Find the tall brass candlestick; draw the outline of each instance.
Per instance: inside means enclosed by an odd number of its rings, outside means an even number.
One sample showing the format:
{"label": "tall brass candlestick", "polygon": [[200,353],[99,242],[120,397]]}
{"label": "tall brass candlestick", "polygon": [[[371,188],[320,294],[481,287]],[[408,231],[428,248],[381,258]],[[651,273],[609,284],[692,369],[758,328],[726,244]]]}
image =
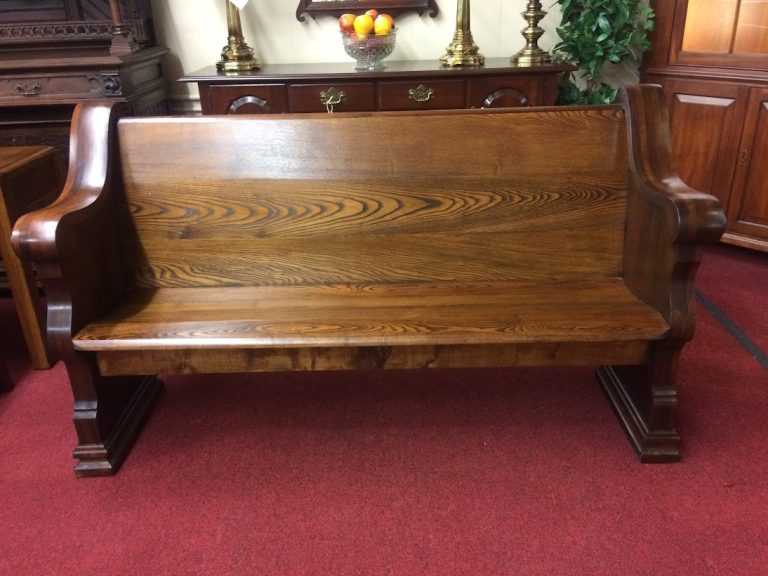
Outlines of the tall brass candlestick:
{"label": "tall brass candlestick", "polygon": [[230,72],[245,71],[259,68],[263,65],[260,60],[254,56],[253,49],[245,42],[242,30],[239,9],[228,0],[225,0],[227,13],[228,35],[228,43],[222,50],[221,59],[216,65],[217,69]]}
{"label": "tall brass candlestick", "polygon": [[440,58],[440,62],[444,65],[449,66],[478,66],[484,64],[485,58],[479,51],[478,46],[474,43],[470,27],[470,0],[457,0],[457,8],[456,29],[452,41],[449,45],[445,54]]}
{"label": "tall brass candlestick", "polygon": [[511,57],[511,63],[520,66],[535,66],[545,64],[552,62],[552,58],[550,54],[538,47],[538,40],[542,35],[544,30],[538,26],[539,22],[547,13],[541,9],[541,2],[537,0],[532,0],[528,2],[526,11],[521,14],[529,24],[521,33],[526,39],[526,46],[516,54]]}

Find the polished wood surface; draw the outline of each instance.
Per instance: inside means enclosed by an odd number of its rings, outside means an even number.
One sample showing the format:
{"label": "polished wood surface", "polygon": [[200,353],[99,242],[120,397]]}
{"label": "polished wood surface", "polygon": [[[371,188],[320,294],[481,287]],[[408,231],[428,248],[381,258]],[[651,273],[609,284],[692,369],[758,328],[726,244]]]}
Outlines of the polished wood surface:
{"label": "polished wood surface", "polygon": [[[483,67],[443,67],[436,61],[386,61],[385,69],[377,71],[356,71],[352,60],[347,63],[268,64],[257,70],[227,74],[208,67],[185,76],[180,81],[198,84],[203,114],[243,114],[297,112],[328,112],[320,94],[331,89],[341,90],[345,96],[332,109],[336,112],[387,110],[424,110],[555,105],[559,74],[573,67],[560,63],[540,66],[520,67],[510,65],[508,58],[489,58]],[[432,92],[427,100],[414,99],[409,92],[421,86]]]}
{"label": "polished wood surface", "polygon": [[12,148],[0,147],[0,252],[4,269],[11,289],[26,345],[34,368],[45,369],[50,367],[53,360],[47,349],[45,334],[45,306],[38,289],[33,269],[29,263],[24,263],[19,259],[10,243],[12,228],[18,217],[25,213],[42,207],[52,202],[60,192],[64,179],[64,167],[59,154],[50,147],[34,146]]}
{"label": "polished wood surface", "polygon": [[759,25],[758,13],[766,12],[767,3],[741,3],[740,33],[733,25],[733,13],[729,12],[719,19],[699,18],[698,10],[710,11],[709,3],[687,0],[653,1],[657,17],[652,39],[653,48],[643,62],[642,81],[660,84],[664,87],[671,116],[674,165],[676,170],[689,185],[718,197],[726,208],[728,219],[723,241],[768,252],[768,227],[766,209],[768,194],[768,181],[763,177],[764,153],[761,125],[768,81],[768,54],[760,54],[760,42],[750,42],[752,53],[745,53],[745,44],[738,42],[718,46],[718,34],[704,34],[699,48],[684,45],[683,37],[698,26],[720,30],[725,37],[735,35],[744,39],[743,32]]}
{"label": "polished wood surface", "polygon": [[12,236],[21,255],[37,264],[50,298],[49,335],[67,365],[74,391],[79,475],[114,473],[161,385],[145,375],[161,371],[202,372],[554,365],[606,365],[597,375],[643,461],[671,461],[680,458],[675,420],[675,366],[681,348],[692,335],[694,321],[693,280],[703,244],[719,239],[725,218],[715,197],[688,188],[671,169],[671,149],[663,92],[650,86],[626,89],[622,106],[567,108],[165,118],[125,118],[109,103],[79,107],[75,117],[75,148],[63,194],[54,205],[19,220]]}
{"label": "polished wood surface", "polygon": [[[125,170],[126,228],[122,233],[138,285],[154,287],[437,281],[478,281],[528,278],[616,276],[620,275],[626,182],[626,152],[618,110],[609,108],[577,114],[567,110],[510,115],[487,113],[424,116],[415,114],[304,117],[160,119],[126,119],[120,126],[122,161]],[[542,170],[544,154],[565,159],[578,144],[583,153]],[[535,136],[537,145],[510,150],[500,142],[524,142]],[[233,179],[223,167],[238,171]],[[152,194],[161,186],[163,195]]]}
{"label": "polished wood surface", "polygon": [[393,284],[198,288],[174,288],[135,292],[111,313],[87,325],[74,338],[75,349],[85,351],[117,349],[159,349],[176,346],[193,348],[286,347],[342,346],[437,345],[534,342],[655,340],[664,336],[670,328],[658,312],[639,301],[618,279],[600,281],[496,282],[483,284],[456,282]]}

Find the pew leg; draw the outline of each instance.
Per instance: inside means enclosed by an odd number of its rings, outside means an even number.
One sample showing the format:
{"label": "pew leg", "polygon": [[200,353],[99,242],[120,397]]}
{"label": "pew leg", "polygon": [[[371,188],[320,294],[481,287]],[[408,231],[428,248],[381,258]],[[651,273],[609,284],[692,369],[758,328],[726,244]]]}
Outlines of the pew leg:
{"label": "pew leg", "polygon": [[99,374],[93,358],[87,355],[74,357],[65,361],[71,384],[74,398],[74,412],[73,419],[79,442],[72,455],[77,461],[75,472],[78,477],[114,475],[129,452],[145,421],[155,400],[162,389],[162,382],[153,375],[139,376],[104,377]]}
{"label": "pew leg", "polygon": [[676,411],[677,405],[676,376],[680,347],[657,345],[654,350],[652,360],[648,365],[634,366],[605,366],[598,369],[596,375],[600,383],[631,442],[640,456],[640,461],[646,463],[658,463],[680,461],[680,438],[676,428]]}

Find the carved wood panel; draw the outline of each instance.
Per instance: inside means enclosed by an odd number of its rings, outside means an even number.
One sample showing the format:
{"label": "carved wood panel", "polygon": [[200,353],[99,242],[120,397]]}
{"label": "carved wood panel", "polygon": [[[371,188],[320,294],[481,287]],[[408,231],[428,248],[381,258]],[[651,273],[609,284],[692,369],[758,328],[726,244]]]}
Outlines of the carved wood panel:
{"label": "carved wood panel", "polygon": [[[60,41],[102,41],[111,39],[112,29],[112,16],[108,0],[43,0],[36,2],[9,0],[1,0],[0,5],[0,44],[17,44],[42,43]],[[149,0],[121,0],[125,20],[131,26],[134,37],[139,44],[147,45],[153,42],[154,36],[151,24],[151,6]]]}

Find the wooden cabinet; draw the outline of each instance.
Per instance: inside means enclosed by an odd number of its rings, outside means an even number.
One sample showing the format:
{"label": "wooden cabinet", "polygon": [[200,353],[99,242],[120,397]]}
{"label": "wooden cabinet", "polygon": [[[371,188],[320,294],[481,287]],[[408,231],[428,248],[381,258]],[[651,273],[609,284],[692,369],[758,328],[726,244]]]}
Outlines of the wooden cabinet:
{"label": "wooden cabinet", "polygon": [[733,188],[733,199],[728,206],[728,215],[731,225],[731,233],[738,236],[746,244],[752,238],[762,238],[761,247],[766,250],[768,245],[768,88],[751,88],[747,102],[746,119],[739,149],[738,167]]}
{"label": "wooden cabinet", "polygon": [[155,45],[151,27],[151,8],[148,0],[122,0],[116,3],[105,0],[47,0],[43,2],[6,1],[0,2],[0,146],[12,146],[48,144],[67,154],[70,119],[75,105],[82,100],[107,98],[126,102],[134,114],[142,115],[167,112],[167,108],[161,62],[168,50]]}
{"label": "wooden cabinet", "polygon": [[533,67],[513,67],[506,58],[488,59],[485,66],[474,68],[442,68],[437,61],[388,62],[384,70],[371,72],[355,71],[353,63],[266,65],[260,70],[235,74],[224,73],[210,67],[183,77],[180,81],[198,83],[203,114],[214,114],[397,110],[416,110],[551,105],[556,101],[558,75],[571,67],[561,64]]}
{"label": "wooden cabinet", "polygon": [[719,197],[729,218],[723,242],[768,251],[768,168],[765,161],[768,156],[768,45],[765,34],[754,34],[754,30],[768,25],[768,1],[747,2],[736,0],[718,4],[697,0],[679,0],[672,2],[655,1],[657,24],[653,40],[654,47],[644,65],[643,80],[663,85],[669,102],[674,166],[688,185]]}

